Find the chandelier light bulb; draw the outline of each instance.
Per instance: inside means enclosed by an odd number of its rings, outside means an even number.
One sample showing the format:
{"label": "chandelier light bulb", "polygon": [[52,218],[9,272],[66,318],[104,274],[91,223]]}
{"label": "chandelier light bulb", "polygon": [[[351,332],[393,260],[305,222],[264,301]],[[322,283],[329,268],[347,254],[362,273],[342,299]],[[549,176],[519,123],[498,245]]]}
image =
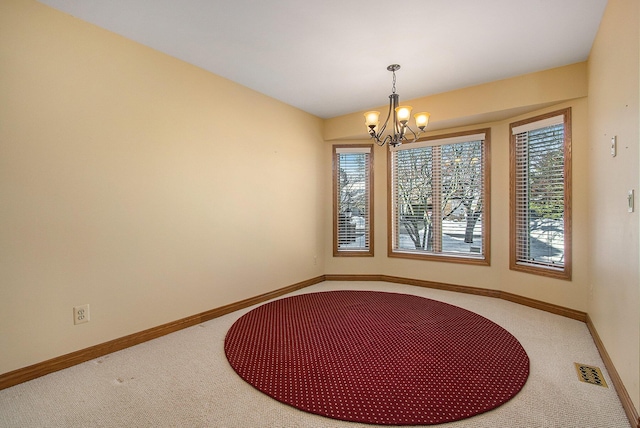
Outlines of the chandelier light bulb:
{"label": "chandelier light bulb", "polygon": [[365,118],[365,122],[368,129],[373,129],[378,126],[379,120],[379,116],[380,112],[376,111],[369,111],[364,114]]}
{"label": "chandelier light bulb", "polygon": [[397,116],[397,120],[404,125],[408,122],[411,115],[412,106],[400,106],[395,109]]}
{"label": "chandelier light bulb", "polygon": [[416,125],[421,131],[425,131],[424,130],[428,124],[430,116],[430,113],[425,112],[421,112],[414,115],[415,121],[416,121]]}

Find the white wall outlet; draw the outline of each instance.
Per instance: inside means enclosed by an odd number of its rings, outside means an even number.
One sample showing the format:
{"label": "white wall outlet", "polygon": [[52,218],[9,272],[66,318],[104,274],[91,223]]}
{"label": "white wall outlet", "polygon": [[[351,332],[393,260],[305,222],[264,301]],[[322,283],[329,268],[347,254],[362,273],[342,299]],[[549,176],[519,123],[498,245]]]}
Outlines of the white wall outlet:
{"label": "white wall outlet", "polygon": [[84,305],[73,307],[74,324],[80,324],[85,323],[90,321],[89,303]]}

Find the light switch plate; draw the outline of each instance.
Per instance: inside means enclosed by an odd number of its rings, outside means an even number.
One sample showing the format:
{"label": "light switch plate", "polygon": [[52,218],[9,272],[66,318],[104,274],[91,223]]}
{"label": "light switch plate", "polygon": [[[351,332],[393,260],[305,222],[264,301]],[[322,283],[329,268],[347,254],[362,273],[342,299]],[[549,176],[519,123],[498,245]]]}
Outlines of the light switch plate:
{"label": "light switch plate", "polygon": [[611,139],[611,143],[610,150],[611,156],[614,157],[617,155],[617,136],[613,136]]}
{"label": "light switch plate", "polygon": [[628,197],[627,195],[628,203],[628,212],[630,213],[634,212],[634,190],[632,189],[628,191]]}

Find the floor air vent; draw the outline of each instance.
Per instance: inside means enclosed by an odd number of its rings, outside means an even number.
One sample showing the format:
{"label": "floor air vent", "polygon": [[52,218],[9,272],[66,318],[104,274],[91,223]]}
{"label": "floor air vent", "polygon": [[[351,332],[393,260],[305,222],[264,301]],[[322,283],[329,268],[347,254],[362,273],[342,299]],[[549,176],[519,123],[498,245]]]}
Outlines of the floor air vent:
{"label": "floor air vent", "polygon": [[579,380],[583,382],[601,386],[609,388],[600,369],[599,368],[577,363],[574,363],[575,365]]}

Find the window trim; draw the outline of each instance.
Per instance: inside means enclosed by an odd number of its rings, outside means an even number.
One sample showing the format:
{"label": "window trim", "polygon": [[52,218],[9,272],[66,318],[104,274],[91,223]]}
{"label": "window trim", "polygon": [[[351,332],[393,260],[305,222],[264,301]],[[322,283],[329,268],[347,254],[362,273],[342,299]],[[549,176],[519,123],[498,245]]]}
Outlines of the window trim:
{"label": "window trim", "polygon": [[446,253],[420,253],[394,250],[394,211],[392,158],[390,150],[387,154],[387,247],[388,257],[408,259],[422,260],[446,262],[475,265],[490,266],[491,258],[491,141],[491,128],[484,128],[465,131],[431,136],[418,139],[415,143],[405,143],[410,144],[433,142],[448,139],[457,139],[478,134],[485,134],[483,145],[483,169],[484,173],[483,182],[483,224],[482,239],[483,257],[468,257]]}
{"label": "window trim", "polygon": [[[510,197],[509,201],[510,211],[510,239],[509,258],[510,270],[571,281],[572,277],[572,161],[572,132],[571,107],[547,113],[512,123],[509,128],[510,148]],[[564,231],[564,268],[558,268],[517,261],[516,192],[516,138],[513,129],[517,127],[547,120],[557,116],[563,116],[564,130]],[[543,123],[540,127],[544,127]]]}
{"label": "window trim", "polygon": [[[333,223],[333,257],[374,257],[374,158],[374,148],[373,144],[338,144],[332,146],[332,161],[333,191],[332,213]],[[368,174],[367,184],[369,197],[367,202],[368,206],[369,234],[369,248],[365,250],[360,249],[350,250],[340,249],[338,245],[338,168],[338,150],[347,148],[362,149],[369,149]]]}

